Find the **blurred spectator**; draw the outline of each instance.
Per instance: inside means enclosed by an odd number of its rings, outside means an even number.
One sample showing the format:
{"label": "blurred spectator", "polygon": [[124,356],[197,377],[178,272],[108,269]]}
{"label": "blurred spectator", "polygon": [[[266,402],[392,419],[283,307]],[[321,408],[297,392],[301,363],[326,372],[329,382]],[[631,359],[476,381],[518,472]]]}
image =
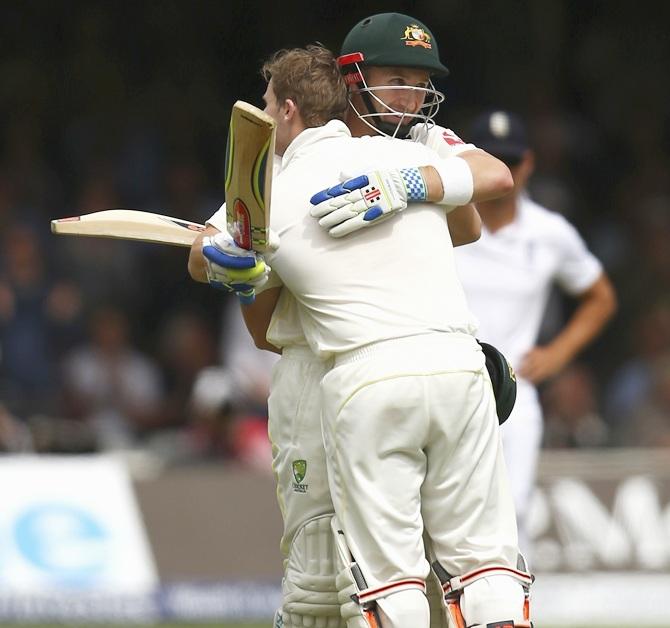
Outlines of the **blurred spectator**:
{"label": "blurred spectator", "polygon": [[[114,239],[79,237],[60,237],[54,240],[53,245],[63,270],[80,288],[87,302],[97,303],[113,299],[119,303],[130,305],[141,297],[141,283],[131,280],[140,266],[143,247],[141,243]],[[83,180],[74,205],[67,213],[74,216],[123,206],[116,192],[111,173],[103,170]]]}
{"label": "blurred spectator", "polygon": [[631,355],[614,373],[605,392],[605,408],[607,420],[615,432],[615,444],[625,445],[631,433],[630,424],[639,409],[651,397],[656,363],[670,356],[670,298],[666,297],[652,304],[648,309],[644,310],[630,326],[628,342]]}
{"label": "blurred spectator", "polygon": [[[635,270],[631,275],[631,279],[639,290],[640,283],[644,286],[646,294],[666,296],[670,293],[670,221],[670,194],[659,196],[648,196],[638,203],[639,215],[635,217],[639,232],[638,248],[640,256],[640,263],[635,265]],[[639,282],[640,271],[644,272],[645,282]],[[670,171],[670,162],[666,174]]]}
{"label": "blurred spectator", "polygon": [[10,414],[4,406],[0,402],[0,453],[11,453],[28,452],[33,450],[33,446],[32,437],[29,430],[24,423],[18,420]]}
{"label": "blurred spectator", "polygon": [[165,138],[155,129],[156,121],[148,117],[142,118],[133,113],[126,116],[125,140],[119,152],[119,157],[116,163],[116,175],[120,194],[125,200],[129,207],[145,208],[164,213],[150,206],[155,199],[160,197],[162,191],[160,177],[164,148],[161,143]]}
{"label": "blurred spectator", "polygon": [[48,274],[41,244],[34,230],[29,225],[14,223],[4,231],[2,239],[2,258],[0,270],[0,395],[10,413],[23,420],[34,414],[49,414],[53,412],[57,397],[57,361],[76,335],[81,313],[81,301],[78,289],[72,284],[56,280]]}
{"label": "blurred spectator", "polygon": [[[245,378],[236,378],[230,370],[217,365],[217,344],[216,334],[203,316],[194,312],[182,311],[171,314],[161,329],[162,363],[165,371],[168,390],[162,427],[170,429],[152,443],[163,457],[175,461],[188,461],[199,458],[214,458],[224,461],[237,461],[254,468],[270,471],[271,451],[267,433],[266,388],[262,389],[265,397],[250,399],[248,392],[255,385],[242,382]],[[252,382],[256,373],[249,371],[245,379]]]}
{"label": "blurred spectator", "polygon": [[25,110],[19,110],[11,117],[6,125],[4,152],[3,156],[6,169],[15,189],[17,206],[23,214],[29,213],[41,220],[46,217],[49,209],[61,203],[63,198],[63,182],[47,158],[46,144],[47,140],[43,119]]}
{"label": "blurred spectator", "polygon": [[670,354],[666,354],[651,365],[651,386],[648,397],[636,409],[625,429],[626,434],[622,440],[628,445],[652,447],[670,447]]}
{"label": "blurred spectator", "polygon": [[129,335],[128,322],[123,312],[113,306],[99,308],[91,315],[88,341],[67,356],[63,364],[63,387],[65,398],[66,416],[88,422],[95,431],[99,448],[104,450],[127,449],[139,444],[143,435],[161,423],[161,401],[163,393],[160,381],[160,372],[156,364],[133,347]]}
{"label": "blurred spectator", "polygon": [[15,213],[17,210],[17,205],[16,196],[17,196],[15,183],[6,171],[0,169],[0,232],[2,232],[14,221]]}
{"label": "blurred spectator", "polygon": [[542,394],[542,398],[545,415],[545,430],[543,444],[545,448],[578,448],[599,447],[608,444],[608,427],[598,411],[596,391],[592,372],[584,364],[576,363],[569,366],[554,379],[546,385]]}
{"label": "blurred spectator", "polygon": [[159,350],[160,362],[164,377],[166,389],[162,422],[162,426],[182,429],[191,421],[191,398],[195,381],[202,370],[216,365],[216,334],[202,315],[193,311],[178,310],[169,312],[160,327]]}
{"label": "blurred spectator", "polygon": [[235,418],[234,387],[230,376],[221,367],[211,366],[203,369],[199,372],[195,379],[189,404],[192,420],[189,437],[192,448],[193,454],[207,458],[229,459],[235,456],[233,441],[233,427]]}
{"label": "blurred spectator", "polygon": [[[5,409],[5,434],[31,427],[36,449],[87,450],[92,446],[79,421],[56,421],[55,361],[84,335],[81,302],[93,306],[109,300],[131,317],[138,331],[136,345],[148,354],[169,355],[161,341],[157,312],[167,321],[180,316],[179,303],[197,304],[208,315],[208,334],[216,346],[220,329],[224,329],[223,347],[199,362],[206,369],[224,362],[242,399],[233,414],[263,418],[270,364],[261,364],[237,342],[247,334],[236,334],[236,321],[220,317],[226,298],[192,285],[185,272],[185,252],[168,247],[92,239],[58,238],[35,240],[38,229],[15,225],[18,218],[47,232],[47,219],[117,206],[134,207],[201,221],[220,203],[226,131],[230,107],[236,98],[254,99],[262,82],[254,68],[258,59],[296,36],[323,36],[322,14],[330,17],[332,46],[348,26],[332,3],[319,3],[295,23],[253,22],[226,3],[201,3],[195,12],[188,3],[135,2],[131,24],[116,3],[0,3],[0,235],[0,399]],[[581,356],[604,389],[604,411],[616,444],[625,445],[641,408],[657,402],[656,363],[669,352],[663,303],[670,293],[670,151],[668,147],[668,81],[661,80],[670,49],[664,20],[643,15],[635,4],[620,3],[617,10],[591,11],[584,2],[535,3],[525,0],[516,13],[494,3],[484,12],[497,26],[474,33],[466,27],[471,16],[446,4],[422,3],[451,34],[451,54],[459,50],[477,72],[455,72],[444,85],[449,97],[444,122],[471,119],[473,103],[502,102],[527,114],[537,149],[537,171],[530,192],[573,220],[613,278],[620,301],[620,312],[597,346]],[[189,404],[204,368],[165,364],[168,401],[156,425],[183,426],[200,414]],[[555,329],[563,311],[551,302],[545,329]],[[231,38],[220,29],[223,22],[252,36]],[[519,14],[535,16],[530,29],[518,29]],[[620,76],[635,77],[637,89],[621,89]]]}
{"label": "blurred spectator", "polygon": [[251,413],[267,418],[267,401],[269,393],[273,367],[280,355],[267,351],[258,350],[246,328],[237,298],[227,298],[224,311],[222,340],[221,345],[221,361],[229,374],[240,399],[240,403]]}
{"label": "blurred spectator", "polygon": [[166,167],[163,189],[163,199],[160,205],[161,213],[198,222],[204,222],[212,213],[212,207],[217,207],[217,199],[208,192],[206,185],[206,176],[202,165],[193,158],[176,159]]}
{"label": "blurred spectator", "polygon": [[267,418],[244,410],[244,400],[238,398],[233,380],[227,371],[219,367],[210,367],[200,372],[194,385],[191,401],[193,421],[191,435],[195,451],[200,457],[211,457],[239,462],[251,468],[270,473],[272,457],[271,447],[267,432]]}

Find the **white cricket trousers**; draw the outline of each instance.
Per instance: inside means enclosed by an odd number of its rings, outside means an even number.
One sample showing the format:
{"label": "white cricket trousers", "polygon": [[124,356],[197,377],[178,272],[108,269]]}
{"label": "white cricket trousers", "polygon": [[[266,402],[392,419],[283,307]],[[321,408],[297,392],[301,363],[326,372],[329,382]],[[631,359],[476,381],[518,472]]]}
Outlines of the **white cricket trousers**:
{"label": "white cricket trousers", "polygon": [[334,512],[328,484],[321,426],[321,413],[319,389],[320,383],[330,364],[316,358],[307,346],[284,347],[282,356],[273,368],[270,394],[268,400],[268,431],[273,453],[273,468],[277,481],[277,496],[284,523],[284,528],[280,548],[286,558],[296,532],[308,519]]}
{"label": "white cricket trousers", "polygon": [[507,481],[492,390],[483,355],[473,336],[461,333],[434,333],[375,343],[336,358],[334,367],[322,381],[324,435],[334,507],[350,546],[370,588],[405,579],[425,579],[430,568],[425,558],[422,537],[424,523],[438,561],[454,577],[479,567],[501,565],[516,568],[518,549],[514,508]]}

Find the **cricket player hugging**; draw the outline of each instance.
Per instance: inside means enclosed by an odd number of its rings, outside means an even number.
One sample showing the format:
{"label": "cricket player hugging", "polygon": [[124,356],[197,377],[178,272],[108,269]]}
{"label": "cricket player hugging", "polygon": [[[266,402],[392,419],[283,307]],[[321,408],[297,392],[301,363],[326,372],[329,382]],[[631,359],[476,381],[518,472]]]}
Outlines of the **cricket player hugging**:
{"label": "cricket player hugging", "polygon": [[[347,92],[332,56],[321,48],[312,48],[279,52],[263,69],[268,82],[265,111],[277,121],[277,152],[282,155],[281,170],[273,185],[271,224],[281,243],[265,257],[274,274],[252,304],[242,306],[246,317],[252,309],[265,311],[270,328],[247,321],[258,347],[283,346],[285,353],[276,369],[270,401],[270,437],[283,439],[283,446],[275,449],[279,499],[285,518],[283,548],[287,553],[283,603],[275,625],[337,627],[344,618],[347,627],[428,628],[431,622],[424,589],[432,568],[440,578],[452,626],[529,626],[527,599],[530,576],[519,565],[514,511],[506,480],[491,382],[455,269],[447,213],[477,197],[477,176],[465,159],[446,166],[435,152],[419,143],[379,136],[354,138],[342,120]],[[427,41],[433,35],[406,16],[383,14],[364,20],[389,37],[403,25],[397,40]],[[334,239],[311,215],[327,216],[343,208],[349,217],[360,215],[379,226]],[[313,354],[322,361],[301,379],[282,380],[282,363],[314,363]],[[328,487],[310,474],[305,449],[315,461],[325,444]],[[322,413],[323,441],[304,445],[301,428]],[[307,519],[300,498],[313,494],[322,502]],[[335,186],[343,170],[369,173]],[[303,397],[303,386],[320,386],[321,397]],[[209,247],[209,263],[226,263]],[[463,184],[447,184],[449,171]],[[430,543],[430,563],[426,558],[425,531]],[[306,184],[321,192],[310,199]],[[308,398],[314,405],[305,409],[298,404]],[[332,581],[333,563],[339,571],[336,583]],[[201,251],[193,247],[194,268]],[[410,200],[414,211],[400,213]],[[209,226],[222,228],[214,215]],[[328,488],[336,517],[329,510]]]}

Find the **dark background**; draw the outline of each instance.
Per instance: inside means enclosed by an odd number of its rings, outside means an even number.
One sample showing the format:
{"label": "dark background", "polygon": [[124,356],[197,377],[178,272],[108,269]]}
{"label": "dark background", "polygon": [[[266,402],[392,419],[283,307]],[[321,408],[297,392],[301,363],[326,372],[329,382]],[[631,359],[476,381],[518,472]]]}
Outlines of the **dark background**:
{"label": "dark background", "polygon": [[[567,216],[576,225],[615,283],[620,303],[618,317],[578,361],[577,384],[587,387],[591,400],[581,407],[552,409],[567,424],[591,413],[604,421],[607,437],[586,444],[630,444],[627,428],[640,409],[651,403],[661,418],[670,408],[670,235],[669,64],[670,58],[669,5],[641,1],[461,0],[402,2],[132,1],[3,1],[0,5],[0,225],[3,247],[0,268],[6,278],[12,243],[28,237],[40,258],[46,303],[50,288],[64,285],[78,294],[61,297],[56,317],[33,306],[32,317],[4,309],[0,290],[0,399],[20,422],[38,413],[69,414],[59,395],[59,364],[69,350],[86,341],[89,316],[101,304],[119,308],[127,318],[132,346],[159,364],[168,397],[177,389],[170,426],[189,423],[185,399],[192,382],[175,371],[168,330],[175,316],[195,317],[213,343],[220,342],[228,297],[192,282],[186,275],[186,252],[166,247],[119,243],[82,246],[58,241],[49,233],[49,219],[114,207],[132,207],[204,222],[223,202],[222,168],[229,113],[238,98],[259,104],[264,85],[257,68],[275,49],[321,42],[335,51],[352,25],[373,12],[400,11],[423,20],[433,32],[450,76],[438,85],[448,97],[436,120],[466,138],[471,117],[490,106],[511,109],[526,117],[538,162],[530,191],[538,201]],[[555,298],[543,332],[548,338],[571,310],[571,303]],[[34,382],[24,382],[10,359],[16,357],[43,372]],[[225,349],[201,359],[200,367],[225,360]],[[577,436],[555,446],[582,446]]]}

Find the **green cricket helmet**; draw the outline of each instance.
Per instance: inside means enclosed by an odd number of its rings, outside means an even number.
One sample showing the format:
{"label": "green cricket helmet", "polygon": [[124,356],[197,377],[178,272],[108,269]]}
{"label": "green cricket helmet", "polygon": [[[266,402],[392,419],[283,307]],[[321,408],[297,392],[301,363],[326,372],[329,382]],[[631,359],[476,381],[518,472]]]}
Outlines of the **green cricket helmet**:
{"label": "green cricket helmet", "polygon": [[[431,80],[426,88],[411,86],[368,86],[365,77],[365,68],[370,66],[387,67],[402,67],[426,70],[430,76],[446,76],[450,71],[440,62],[437,44],[431,31],[419,20],[399,13],[381,13],[366,18],[354,26],[344,40],[338,61],[351,94],[360,94],[367,111],[359,111],[350,100],[351,106],[360,119],[376,132],[394,137],[406,137],[411,127],[420,122],[431,126],[440,104],[445,96],[434,88]],[[423,92],[423,103],[418,111],[396,111],[384,102],[383,92],[391,89],[405,89]],[[386,121],[389,117],[401,117],[398,123]]]}

